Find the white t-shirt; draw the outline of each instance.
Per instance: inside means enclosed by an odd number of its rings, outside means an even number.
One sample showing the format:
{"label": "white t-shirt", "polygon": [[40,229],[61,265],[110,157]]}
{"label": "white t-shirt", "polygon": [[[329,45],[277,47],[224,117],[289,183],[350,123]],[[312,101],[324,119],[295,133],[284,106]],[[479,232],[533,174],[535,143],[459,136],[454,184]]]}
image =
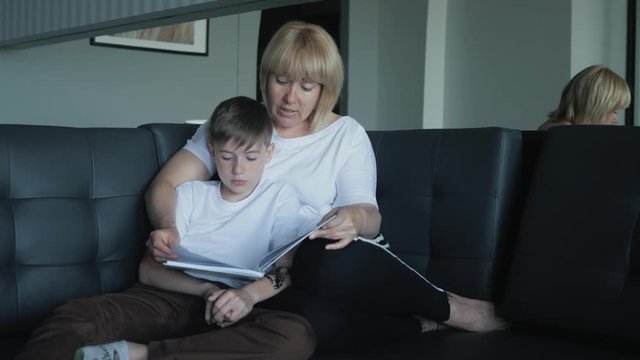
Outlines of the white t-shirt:
{"label": "white t-shirt", "polygon": [[[363,127],[352,118],[345,115],[324,129],[306,136],[294,138],[280,138],[274,130],[272,141],[275,145],[275,151],[272,159],[266,166],[263,177],[287,182],[295,189],[300,200],[314,208],[319,214],[323,215],[333,208],[356,203],[368,203],[377,206],[375,194],[376,188],[376,161],[370,141]],[[197,156],[207,167],[212,175],[216,171],[207,147],[206,122],[200,126],[192,138],[183,147]]]}
{"label": "white t-shirt", "polygon": [[[176,225],[181,238],[181,246],[192,252],[231,265],[247,268],[254,268],[263,256],[276,247],[296,239],[304,226],[300,213],[302,209],[293,189],[285,183],[262,179],[252,193],[246,198],[237,202],[228,202],[220,196],[220,181],[191,181],[181,184],[177,189]],[[232,287],[239,287],[249,282],[226,276],[184,271],[192,276],[222,282]]]}

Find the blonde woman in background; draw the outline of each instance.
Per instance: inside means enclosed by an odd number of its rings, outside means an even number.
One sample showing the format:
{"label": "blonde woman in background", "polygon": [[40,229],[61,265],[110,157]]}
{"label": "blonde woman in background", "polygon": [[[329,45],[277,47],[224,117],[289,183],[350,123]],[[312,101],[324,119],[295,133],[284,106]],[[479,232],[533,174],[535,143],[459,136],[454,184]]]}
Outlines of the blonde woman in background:
{"label": "blonde woman in background", "polygon": [[624,79],[608,68],[602,65],[593,65],[584,69],[574,76],[564,87],[558,107],[548,115],[549,117],[543,124],[539,126],[538,130],[546,130],[553,126],[564,125],[612,125],[618,123],[618,111],[625,109],[630,104],[631,94],[629,87]]}

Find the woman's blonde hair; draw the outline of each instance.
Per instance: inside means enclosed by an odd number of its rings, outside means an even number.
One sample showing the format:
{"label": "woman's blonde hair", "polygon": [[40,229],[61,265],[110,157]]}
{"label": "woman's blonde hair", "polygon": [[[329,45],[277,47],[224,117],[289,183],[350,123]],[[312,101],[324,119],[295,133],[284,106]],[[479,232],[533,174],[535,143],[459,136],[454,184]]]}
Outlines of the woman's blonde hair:
{"label": "woman's blonde hair", "polygon": [[569,81],[563,90],[559,106],[548,115],[551,122],[559,122],[566,121],[574,125],[587,124],[602,124],[609,113],[629,106],[631,95],[629,87],[625,80],[607,67],[600,65],[592,65],[582,70]]}
{"label": "woman's blonde hair", "polygon": [[266,48],[261,61],[259,75],[261,94],[269,110],[270,106],[268,94],[268,76],[273,75],[277,76],[286,75],[295,80],[306,80],[318,83],[321,87],[321,91],[316,108],[310,116],[310,123],[312,131],[322,128],[327,120],[337,101],[342,88],[344,76],[343,63],[337,47],[331,35],[320,26],[298,21],[292,21],[284,24],[272,37]]}

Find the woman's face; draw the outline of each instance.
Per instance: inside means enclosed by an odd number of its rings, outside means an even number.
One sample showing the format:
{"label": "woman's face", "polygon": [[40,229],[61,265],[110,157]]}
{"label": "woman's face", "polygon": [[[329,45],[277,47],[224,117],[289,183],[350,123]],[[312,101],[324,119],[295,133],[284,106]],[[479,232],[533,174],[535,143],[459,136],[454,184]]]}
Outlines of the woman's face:
{"label": "woman's face", "polygon": [[613,125],[618,124],[618,112],[622,110],[620,108],[609,113],[605,118],[602,124],[605,125]]}
{"label": "woman's face", "polygon": [[270,106],[269,110],[274,124],[277,130],[284,130],[290,134],[294,134],[303,135],[309,132],[310,126],[310,116],[316,108],[318,103],[321,91],[321,85],[315,82],[304,80],[292,79],[285,75],[278,76],[271,74],[268,78],[267,92]]}

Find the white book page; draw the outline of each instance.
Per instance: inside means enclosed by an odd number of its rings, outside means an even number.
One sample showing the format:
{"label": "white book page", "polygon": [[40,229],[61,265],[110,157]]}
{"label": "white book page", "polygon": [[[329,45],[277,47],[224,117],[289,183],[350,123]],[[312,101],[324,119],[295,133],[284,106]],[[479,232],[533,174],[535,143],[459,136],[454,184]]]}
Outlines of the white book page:
{"label": "white book page", "polygon": [[325,225],[336,217],[334,214],[333,216],[323,222],[322,222],[312,229],[305,234],[291,242],[280,246],[271,251],[265,255],[258,266],[258,270],[263,272],[267,269],[279,259],[305,239],[313,232],[319,229]]}
{"label": "white book page", "polygon": [[314,231],[319,229],[335,218],[336,214],[298,238],[271,251],[264,256],[256,269],[249,269],[236,267],[192,252],[178,244],[171,249],[178,254],[177,260],[169,260],[163,264],[168,267],[212,272],[254,279],[263,277],[266,270],[279,259],[305,239]]}

